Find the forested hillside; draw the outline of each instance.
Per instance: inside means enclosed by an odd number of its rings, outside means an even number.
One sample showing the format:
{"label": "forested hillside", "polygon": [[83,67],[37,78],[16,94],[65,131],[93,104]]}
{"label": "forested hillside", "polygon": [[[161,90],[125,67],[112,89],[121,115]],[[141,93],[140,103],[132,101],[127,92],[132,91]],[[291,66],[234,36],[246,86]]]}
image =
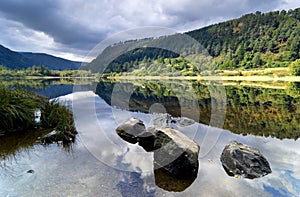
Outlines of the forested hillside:
{"label": "forested hillside", "polygon": [[[287,11],[278,11],[266,13],[257,12],[254,14],[248,14],[240,18],[213,25],[185,33],[199,42],[208,52],[213,59],[201,61],[212,65],[205,65],[218,69],[237,69],[241,70],[246,69],[263,68],[286,67],[290,66],[294,68],[293,74],[300,75],[300,69],[299,60],[300,56],[300,8]],[[86,67],[94,72],[117,73],[127,71],[133,68],[138,69],[142,67],[137,63],[143,63],[142,68],[158,68],[158,70],[170,72],[186,69],[185,75],[197,75],[200,71],[192,65],[189,65],[187,61],[173,54],[167,53],[162,49],[158,50],[145,47],[150,43],[155,43],[168,42],[174,35],[153,39],[146,39],[121,43],[109,47]],[[112,53],[116,53],[117,61],[109,62],[102,61]],[[131,44],[132,50],[124,54],[117,54],[122,49],[130,49],[129,44]],[[156,59],[161,59],[158,61],[153,61]],[[177,60],[173,60],[175,56]]]}
{"label": "forested hillside", "polygon": [[193,31],[186,33],[198,41],[208,50],[209,54],[213,56],[219,68],[238,68],[242,67],[246,68],[287,66],[291,62],[299,58],[300,40],[300,8],[296,9],[297,10],[269,12],[265,14],[258,12],[254,14],[249,14],[237,19],[206,27],[198,30]]}

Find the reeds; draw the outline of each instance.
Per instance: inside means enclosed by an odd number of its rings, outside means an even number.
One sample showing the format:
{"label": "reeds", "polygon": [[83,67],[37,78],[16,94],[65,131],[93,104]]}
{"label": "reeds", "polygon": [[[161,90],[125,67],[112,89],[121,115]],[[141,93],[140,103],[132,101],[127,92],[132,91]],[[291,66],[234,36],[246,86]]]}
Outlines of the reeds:
{"label": "reeds", "polygon": [[[11,89],[3,87],[0,87],[0,130],[2,133],[6,133],[18,131],[24,132],[26,131],[40,129],[46,129],[50,128],[57,131],[57,138],[62,140],[67,139],[73,138],[76,133],[72,112],[66,107],[60,104],[55,100],[50,102],[47,98],[36,94],[30,91],[22,89]],[[41,109],[41,122],[35,122],[35,118],[34,113],[36,109]]]}

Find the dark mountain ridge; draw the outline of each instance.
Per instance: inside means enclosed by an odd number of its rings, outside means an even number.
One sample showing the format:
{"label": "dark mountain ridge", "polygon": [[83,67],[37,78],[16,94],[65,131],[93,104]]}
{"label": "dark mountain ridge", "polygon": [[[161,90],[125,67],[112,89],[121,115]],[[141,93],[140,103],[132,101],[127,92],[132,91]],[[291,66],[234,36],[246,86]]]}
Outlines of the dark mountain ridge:
{"label": "dark mountain ridge", "polygon": [[21,52],[16,52],[9,49],[1,45],[0,46],[0,65],[2,65],[8,68],[13,69],[22,69],[30,67],[34,65],[38,66],[39,65],[43,65],[51,70],[74,70],[79,68],[81,64],[81,62],[72,61],[47,54],[43,53]]}

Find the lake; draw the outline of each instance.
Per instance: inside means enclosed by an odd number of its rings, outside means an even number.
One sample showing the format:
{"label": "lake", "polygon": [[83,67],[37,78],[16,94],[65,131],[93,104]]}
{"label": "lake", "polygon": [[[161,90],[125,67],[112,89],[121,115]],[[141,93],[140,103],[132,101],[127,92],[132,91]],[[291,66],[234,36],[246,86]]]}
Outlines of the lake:
{"label": "lake", "polygon": [[[0,137],[0,196],[148,196],[300,196],[300,104],[299,83],[270,82],[246,82],[167,80],[130,80],[126,81],[108,80],[101,80],[97,82],[77,82],[45,81],[43,86],[36,86],[42,82],[27,81],[19,85],[36,91],[51,98],[59,97],[60,101],[68,105],[73,110],[77,129],[79,133],[75,143],[70,146],[63,146],[59,144],[44,145],[38,144],[38,139],[50,131],[21,134],[12,134]],[[141,119],[147,126],[156,125],[173,127],[192,139],[200,146],[199,161],[199,167],[196,178],[187,184],[177,180],[166,178],[164,174],[153,171],[153,152],[147,152],[136,144],[131,144],[121,139],[114,130],[131,116]],[[222,166],[220,159],[221,154],[225,146],[233,140],[255,147],[267,158],[273,173],[255,179],[237,178],[227,175]],[[189,124],[175,124],[166,121],[166,117],[184,117]]]}

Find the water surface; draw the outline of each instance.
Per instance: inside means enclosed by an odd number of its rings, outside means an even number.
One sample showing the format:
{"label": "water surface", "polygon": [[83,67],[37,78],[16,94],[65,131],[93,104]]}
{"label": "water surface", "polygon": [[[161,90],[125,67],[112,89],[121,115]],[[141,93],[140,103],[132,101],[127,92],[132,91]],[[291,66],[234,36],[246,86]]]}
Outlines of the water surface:
{"label": "water surface", "polygon": [[[97,85],[75,86],[76,92],[71,94],[67,91],[64,99],[71,99],[74,103],[73,107],[77,128],[80,134],[74,144],[68,148],[64,148],[60,145],[54,144],[47,146],[35,143],[42,134],[4,136],[0,137],[0,196],[155,196],[300,196],[300,155],[299,126],[300,112],[299,97],[286,88],[278,89],[238,86],[226,86],[186,81],[140,81],[130,82],[100,81]],[[199,161],[200,165],[196,179],[186,188],[181,188],[182,192],[170,192],[171,187],[162,182],[153,171],[153,154],[145,152],[140,146],[124,142],[115,132],[115,128],[129,117],[136,117],[142,119],[147,126],[154,124],[158,117],[163,117],[167,113],[174,117],[182,116],[195,120],[194,124],[185,126],[169,125],[175,127],[198,143],[200,147]],[[264,177],[252,180],[228,176],[222,167],[220,160],[221,153],[226,144],[233,140],[258,148],[270,163],[272,173]],[[161,124],[168,124],[162,120]],[[27,172],[32,169],[34,173]]]}

